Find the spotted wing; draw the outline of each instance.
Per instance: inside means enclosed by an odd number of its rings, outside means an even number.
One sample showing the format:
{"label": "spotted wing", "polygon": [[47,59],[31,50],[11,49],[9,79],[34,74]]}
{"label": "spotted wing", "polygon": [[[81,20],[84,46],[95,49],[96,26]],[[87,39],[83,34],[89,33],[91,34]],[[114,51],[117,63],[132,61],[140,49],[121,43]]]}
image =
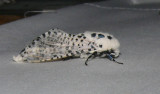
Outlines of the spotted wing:
{"label": "spotted wing", "polygon": [[74,48],[69,45],[73,43],[70,40],[72,35],[73,36],[75,35],[68,34],[63,31],[59,29],[52,29],[38,37],[34,40],[33,40],[31,44],[27,46],[24,50],[23,49],[17,57],[13,57],[14,60],[18,62],[24,62],[22,61],[33,62],[41,62],[57,60],[65,58],[72,56],[71,48]]}

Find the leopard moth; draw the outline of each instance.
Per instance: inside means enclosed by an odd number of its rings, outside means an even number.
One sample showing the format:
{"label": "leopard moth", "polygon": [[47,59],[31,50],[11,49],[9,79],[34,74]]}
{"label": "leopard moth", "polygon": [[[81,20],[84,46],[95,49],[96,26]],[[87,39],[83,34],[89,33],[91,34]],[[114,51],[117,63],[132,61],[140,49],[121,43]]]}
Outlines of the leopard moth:
{"label": "leopard moth", "polygon": [[47,32],[41,35],[32,41],[32,43],[30,44],[21,51],[17,56],[13,56],[13,60],[17,62],[29,62],[36,63],[45,62],[49,62],[58,60],[62,60],[79,57],[82,58],[86,58],[85,65],[89,65],[87,63],[90,58],[101,57],[106,58],[119,64],[124,64],[120,62],[118,62],[114,59],[117,58],[120,54],[119,48],[120,44],[119,42],[114,36],[107,33],[99,32],[93,32],[87,31],[83,33],[77,34],[77,35],[65,33],[63,30],[56,28],[55,29],[51,29]]}

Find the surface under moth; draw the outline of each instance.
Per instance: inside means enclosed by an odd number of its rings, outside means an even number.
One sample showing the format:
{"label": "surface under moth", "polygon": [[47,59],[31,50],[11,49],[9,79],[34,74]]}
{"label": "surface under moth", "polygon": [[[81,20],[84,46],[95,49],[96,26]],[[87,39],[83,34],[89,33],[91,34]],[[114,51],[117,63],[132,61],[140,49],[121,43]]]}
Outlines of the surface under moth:
{"label": "surface under moth", "polygon": [[16,56],[13,56],[13,60],[20,63],[21,62],[28,62],[37,63],[46,62],[50,62],[58,60],[64,60],[72,58],[82,58],[86,59],[85,64],[85,65],[89,65],[87,63],[89,59],[97,57],[106,58],[119,64],[124,64],[116,61],[115,62],[115,58],[116,58],[120,55],[120,51],[119,50],[120,44],[118,40],[112,35],[107,33],[101,32],[85,31],[87,32],[76,34],[77,35],[71,34],[69,34],[60,29],[56,28],[54,29],[52,29],[36,38]]}

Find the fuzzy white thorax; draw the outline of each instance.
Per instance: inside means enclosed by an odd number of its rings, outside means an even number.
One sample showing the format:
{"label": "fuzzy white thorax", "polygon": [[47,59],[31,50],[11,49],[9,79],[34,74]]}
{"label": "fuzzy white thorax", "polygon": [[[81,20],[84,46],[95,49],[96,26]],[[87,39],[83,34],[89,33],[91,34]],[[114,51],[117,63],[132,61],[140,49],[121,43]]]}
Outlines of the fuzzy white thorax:
{"label": "fuzzy white thorax", "polygon": [[[119,42],[114,36],[107,33],[101,32],[92,32],[88,31],[84,33],[85,35],[89,40],[90,41],[95,42],[95,44],[100,45],[102,45],[102,48],[98,48],[98,50],[99,52],[113,49],[114,50],[117,52],[119,52],[120,43]],[[97,36],[93,38],[94,37],[90,37],[92,36],[90,35],[94,33],[98,34],[102,34],[106,37],[102,38],[98,38]],[[113,39],[108,39],[107,36],[111,36],[112,38]]]}

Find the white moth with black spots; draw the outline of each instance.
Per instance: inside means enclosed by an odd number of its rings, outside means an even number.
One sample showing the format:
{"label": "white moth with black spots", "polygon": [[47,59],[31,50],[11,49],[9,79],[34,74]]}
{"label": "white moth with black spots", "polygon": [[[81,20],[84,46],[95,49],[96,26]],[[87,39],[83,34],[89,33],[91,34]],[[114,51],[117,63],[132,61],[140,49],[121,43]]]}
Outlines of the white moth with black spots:
{"label": "white moth with black spots", "polygon": [[119,50],[120,43],[119,42],[114,36],[107,33],[99,32],[89,32],[89,31],[82,33],[76,35],[72,34],[65,33],[65,32],[61,30],[56,28],[57,29],[52,29],[33,40],[32,43],[25,48],[20,52],[18,56],[15,56],[13,57],[14,61],[19,62],[29,62],[36,63],[45,62],[49,62],[58,60],[62,60],[79,57],[82,58],[86,58],[85,66],[86,64],[87,66],[87,62],[90,58],[101,57],[108,58],[108,59],[117,63],[122,64],[124,64],[116,61],[115,60],[115,58],[119,56],[120,53]]}

